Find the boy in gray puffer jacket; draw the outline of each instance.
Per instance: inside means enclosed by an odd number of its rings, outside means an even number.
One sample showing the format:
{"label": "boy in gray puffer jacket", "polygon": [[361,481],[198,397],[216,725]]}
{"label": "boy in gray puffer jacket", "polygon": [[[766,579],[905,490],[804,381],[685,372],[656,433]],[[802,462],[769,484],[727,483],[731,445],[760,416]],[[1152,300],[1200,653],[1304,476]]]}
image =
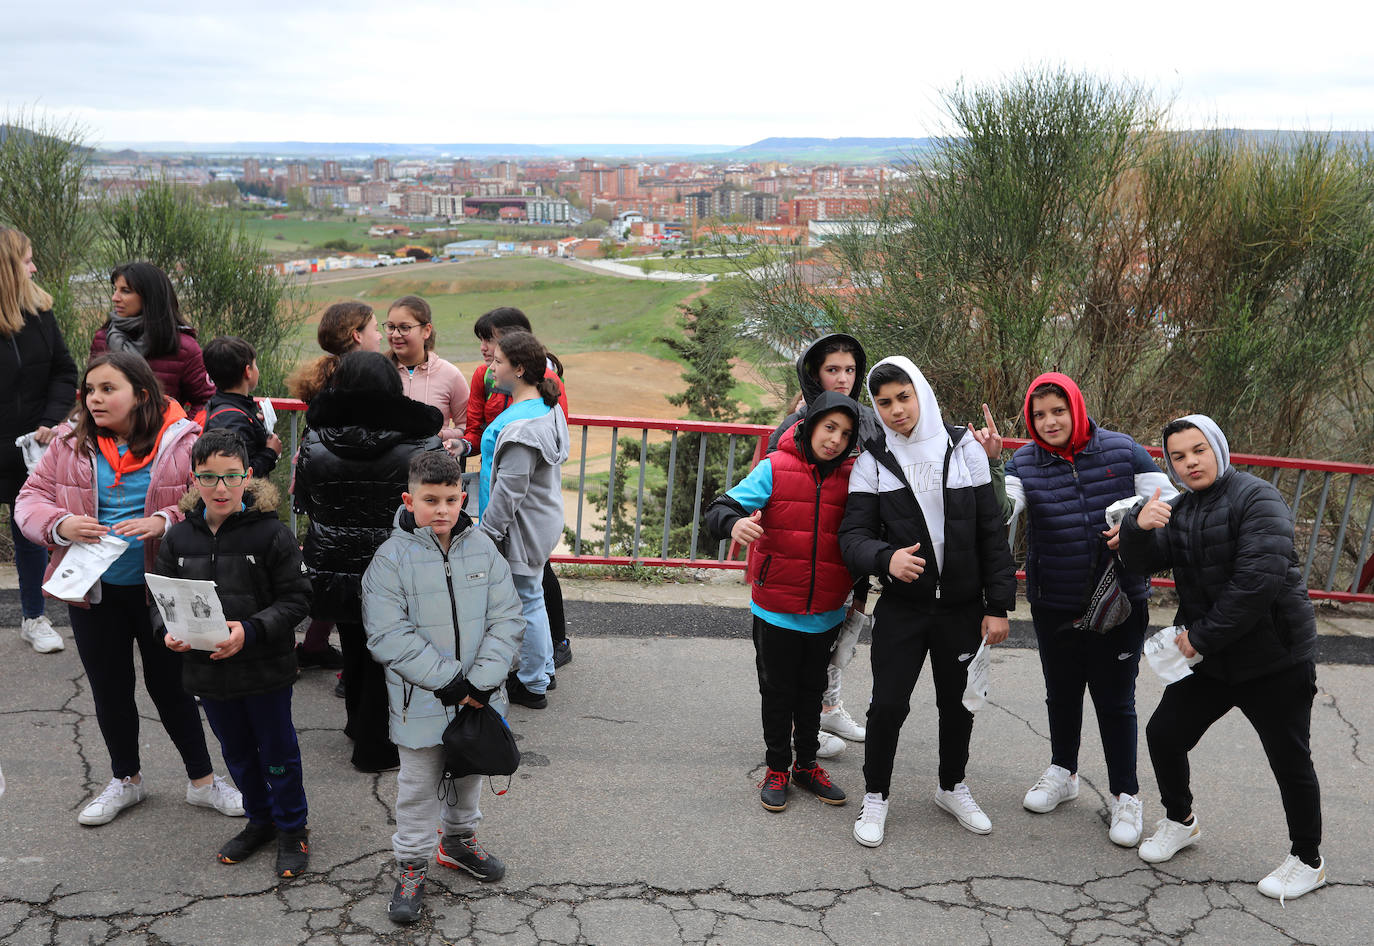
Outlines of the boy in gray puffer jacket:
{"label": "boy in gray puffer jacket", "polygon": [[[388,691],[390,735],[400,754],[393,848],[400,874],[388,911],[395,923],[414,923],[421,915],[424,882],[431,853],[442,866],[466,870],[482,882],[497,881],[504,875],[504,865],[476,842],[482,775],[459,776],[442,798],[434,790],[444,772],[443,732],[459,704],[479,708],[489,702],[504,715],[507,705],[503,684],[526,629],[507,561],[461,510],[464,502],[459,462],[446,452],[425,452],[411,459],[408,485],[392,536],[379,548],[362,580],[362,607],[368,646],[375,660],[384,666]],[[436,823],[443,837],[436,846]]]}

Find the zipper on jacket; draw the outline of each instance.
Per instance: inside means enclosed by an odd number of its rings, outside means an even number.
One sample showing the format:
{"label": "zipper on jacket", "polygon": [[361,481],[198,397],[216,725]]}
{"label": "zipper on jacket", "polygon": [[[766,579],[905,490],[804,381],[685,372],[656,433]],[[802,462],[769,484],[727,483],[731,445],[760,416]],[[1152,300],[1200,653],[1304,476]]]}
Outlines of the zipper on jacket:
{"label": "zipper on jacket", "polygon": [[821,506],[821,497],[823,485],[823,477],[816,476],[815,507],[813,519],[811,560],[810,565],[810,578],[805,613],[811,615],[816,582]]}

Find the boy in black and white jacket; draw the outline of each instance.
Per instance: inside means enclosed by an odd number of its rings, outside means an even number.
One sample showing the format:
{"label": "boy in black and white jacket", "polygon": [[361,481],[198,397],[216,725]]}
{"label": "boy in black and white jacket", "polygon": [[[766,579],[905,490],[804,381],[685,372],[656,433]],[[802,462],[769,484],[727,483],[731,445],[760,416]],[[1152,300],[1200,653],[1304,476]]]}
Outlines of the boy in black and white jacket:
{"label": "boy in black and white jacket", "polygon": [[878,575],[884,589],[875,609],[872,647],[873,689],[867,724],[864,807],[853,831],[858,843],[874,848],[882,843],[894,759],[900,730],[910,710],[910,697],[926,655],[930,653],[939,717],[939,782],[935,801],[974,833],[987,834],[992,826],[963,783],[974,717],[962,704],[968,665],[982,640],[995,645],[1008,636],[1007,614],[1015,605],[1015,575],[1001,509],[984,447],[969,429],[945,425],[931,386],[909,358],[886,357],[871,370],[866,381],[883,430],[883,439],[868,442],[852,469],[847,506],[839,536],[842,555],[853,573]]}

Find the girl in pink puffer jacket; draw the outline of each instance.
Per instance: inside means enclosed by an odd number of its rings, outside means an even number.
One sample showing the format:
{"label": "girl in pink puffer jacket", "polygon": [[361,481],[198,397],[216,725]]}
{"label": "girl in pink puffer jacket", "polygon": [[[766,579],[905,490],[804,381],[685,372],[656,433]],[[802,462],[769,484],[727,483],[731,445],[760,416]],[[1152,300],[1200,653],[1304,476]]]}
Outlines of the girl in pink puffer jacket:
{"label": "girl in pink puffer jacket", "polygon": [[21,530],[30,541],[54,548],[45,578],[57,573],[74,543],[98,543],[105,534],[115,534],[129,545],[82,598],[68,602],[73,634],[95,703],[97,719],[111,758],[113,778],[77,817],[82,825],[102,825],[146,796],[139,758],[139,717],[135,701],[132,644],[140,649],[146,687],[165,728],[181,755],[188,775],[187,802],[234,816],[244,815],[239,792],[213,772],[197,706],[181,687],[181,656],[167,649],[152,624],[143,577],[167,528],[182,518],[176,504],[191,484],[190,452],[199,430],[177,402],[164,398],[157,377],[139,354],[113,351],[91,360],[82,379],[75,425],[61,424],[43,457],[16,499],[16,516]]}

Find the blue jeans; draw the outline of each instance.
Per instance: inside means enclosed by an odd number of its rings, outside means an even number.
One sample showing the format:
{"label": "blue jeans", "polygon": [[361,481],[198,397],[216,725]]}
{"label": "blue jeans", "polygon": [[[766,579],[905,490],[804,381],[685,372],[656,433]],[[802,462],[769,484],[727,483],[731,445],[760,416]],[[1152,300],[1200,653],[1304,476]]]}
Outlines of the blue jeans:
{"label": "blue jeans", "polygon": [[522,614],[526,622],[525,631],[521,644],[516,674],[521,683],[532,693],[542,694],[546,691],[549,678],[553,673],[553,649],[543,591],[543,577],[542,573],[532,576],[512,574],[512,579],[522,604]]}
{"label": "blue jeans", "polygon": [[45,610],[42,588],[43,577],[48,561],[48,554],[45,547],[32,543],[25,537],[17,526],[13,501],[10,505],[10,527],[13,538],[14,556],[19,584],[22,614],[24,618],[35,618],[44,614]]}

